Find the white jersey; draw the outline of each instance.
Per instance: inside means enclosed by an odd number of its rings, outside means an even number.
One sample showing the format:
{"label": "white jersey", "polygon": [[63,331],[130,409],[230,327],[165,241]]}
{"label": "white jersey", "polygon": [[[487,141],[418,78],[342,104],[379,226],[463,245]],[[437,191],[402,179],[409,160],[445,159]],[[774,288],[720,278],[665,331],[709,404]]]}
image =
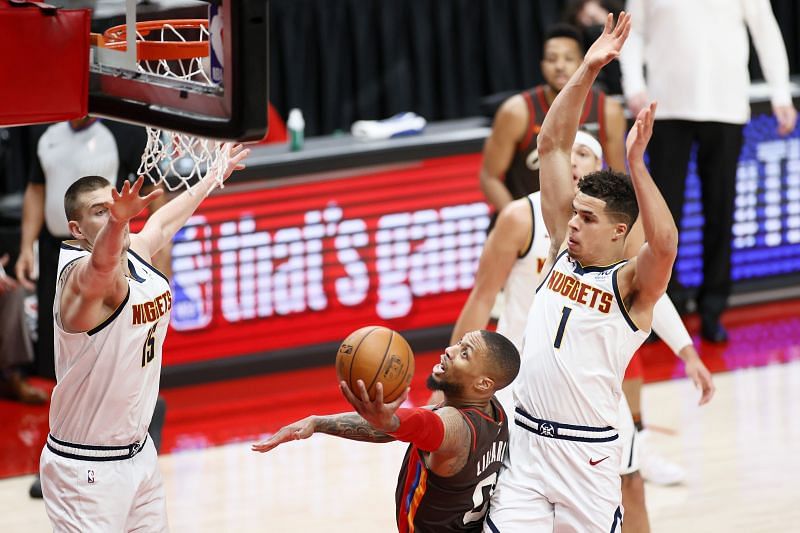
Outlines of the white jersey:
{"label": "white jersey", "polygon": [[627,260],[605,267],[583,267],[563,251],[557,258],[551,270],[543,279],[528,317],[520,373],[514,384],[514,396],[518,404],[533,417],[571,424],[596,427],[616,427],[622,393],[621,386],[625,370],[634,352],[650,333],[639,330],[629,316],[621,301],[617,286],[617,273]]}
{"label": "white jersey", "polygon": [[537,191],[527,196],[531,211],[532,229],[531,241],[526,251],[520,255],[509,273],[504,288],[504,305],[498,321],[497,332],[502,334],[514,343],[518,350],[522,351],[522,342],[529,310],[534,299],[536,287],[550,247],[550,241],[541,211],[541,193]]}
{"label": "white jersey", "polygon": [[129,293],[114,313],[90,331],[81,333],[68,333],[63,329],[59,309],[61,293],[69,273],[68,267],[79,259],[88,256],[89,252],[68,242],[62,244],[58,270],[59,274],[54,307],[55,329],[55,363],[57,384],[52,394],[50,410],[50,432],[57,439],[77,444],[112,446],[144,441],[157,399],[162,357],[162,346],[166,335],[172,304],[172,297],[167,279],[133,251],[128,250],[128,265],[132,276],[128,279]]}

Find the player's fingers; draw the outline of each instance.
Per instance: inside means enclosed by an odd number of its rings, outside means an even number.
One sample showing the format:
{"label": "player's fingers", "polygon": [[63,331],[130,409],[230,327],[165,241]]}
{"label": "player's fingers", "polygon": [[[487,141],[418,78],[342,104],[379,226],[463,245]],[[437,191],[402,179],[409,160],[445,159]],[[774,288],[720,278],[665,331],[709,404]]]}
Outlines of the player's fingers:
{"label": "player's fingers", "polygon": [[150,192],[150,193],[141,199],[146,205],[153,201],[160,197],[164,194],[164,189],[158,188]]}
{"label": "player's fingers", "polygon": [[359,379],[356,384],[359,393],[362,401],[366,404],[370,403],[370,398],[365,385],[363,381]]}
{"label": "player's fingers", "polygon": [[139,195],[138,194],[142,187],[144,182],[144,176],[140,175],[136,181],[134,183],[131,188],[132,195],[133,194]]}
{"label": "player's fingers", "polygon": [[382,382],[378,382],[376,385],[376,396],[374,402],[375,404],[379,406],[383,405],[384,401],[383,386]]}
{"label": "player's fingers", "polygon": [[618,28],[621,28],[620,35],[623,40],[627,39],[631,29],[631,18],[629,14],[623,11],[622,11],[618,18]]}
{"label": "player's fingers", "polygon": [[352,405],[356,406],[360,403],[353,393],[350,389],[345,381],[340,381],[340,389],[345,397]]}

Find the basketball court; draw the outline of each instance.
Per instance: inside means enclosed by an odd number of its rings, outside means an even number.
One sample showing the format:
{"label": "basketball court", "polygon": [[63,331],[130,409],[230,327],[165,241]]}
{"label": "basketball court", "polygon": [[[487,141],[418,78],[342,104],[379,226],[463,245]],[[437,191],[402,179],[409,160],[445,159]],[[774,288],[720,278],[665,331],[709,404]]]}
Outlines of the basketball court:
{"label": "basketball court", "polygon": [[[306,441],[288,443],[265,455],[251,452],[250,444],[309,414],[328,414],[349,410],[338,389],[332,352],[329,365],[164,389],[168,407],[159,463],[165,482],[170,528],[176,532],[337,531],[366,532],[395,530],[394,490],[406,445],[399,443],[374,445],[317,435]],[[714,373],[717,394],[708,406],[697,407],[698,394],[684,376],[681,364],[661,342],[643,347],[646,385],[643,392],[643,412],[657,452],[682,465],[689,474],[686,483],[672,487],[645,486],[650,520],[654,532],[800,532],[800,455],[795,451],[800,440],[800,299],[740,306],[725,316],[731,343],[717,346],[699,342],[697,317],[691,317],[688,325],[703,360]],[[259,141],[267,133],[268,75],[268,0],[212,3],[176,0],[159,12],[126,0],[124,10],[104,12],[104,28],[94,23],[87,64],[64,61],[66,72],[89,72],[77,95],[63,91],[63,106],[51,106],[45,115],[26,120],[24,108],[14,125],[65,120],[90,114],[148,126],[149,142],[139,171],[165,183],[171,190],[184,190],[212,166],[226,164],[225,142]],[[48,406],[32,407],[0,400],[0,450],[0,531],[39,533],[51,530],[43,502],[27,496],[48,430]],[[422,406],[429,395],[423,384],[440,353],[418,353],[409,404]],[[24,103],[29,113],[56,97],[51,87],[26,95]]]}

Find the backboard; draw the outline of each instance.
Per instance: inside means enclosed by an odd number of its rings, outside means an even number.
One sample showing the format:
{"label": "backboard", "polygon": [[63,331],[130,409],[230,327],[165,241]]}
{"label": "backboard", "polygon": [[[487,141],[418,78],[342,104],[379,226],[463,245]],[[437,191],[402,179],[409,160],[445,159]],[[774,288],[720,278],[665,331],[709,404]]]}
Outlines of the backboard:
{"label": "backboard", "polygon": [[99,0],[95,2],[92,25],[93,34],[90,59],[89,108],[90,114],[208,138],[243,141],[259,140],[265,135],[267,127],[268,83],[268,0],[151,0],[143,3],[132,0]]}

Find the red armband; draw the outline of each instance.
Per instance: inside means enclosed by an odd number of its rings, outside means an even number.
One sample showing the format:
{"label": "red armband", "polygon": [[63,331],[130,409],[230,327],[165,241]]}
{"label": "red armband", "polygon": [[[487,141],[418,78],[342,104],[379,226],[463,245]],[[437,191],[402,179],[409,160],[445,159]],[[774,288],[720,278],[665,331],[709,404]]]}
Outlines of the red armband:
{"label": "red armband", "polygon": [[440,417],[431,410],[422,408],[401,408],[395,412],[401,422],[397,430],[389,434],[398,440],[411,443],[424,451],[436,451],[442,444],[444,437],[444,424]]}

